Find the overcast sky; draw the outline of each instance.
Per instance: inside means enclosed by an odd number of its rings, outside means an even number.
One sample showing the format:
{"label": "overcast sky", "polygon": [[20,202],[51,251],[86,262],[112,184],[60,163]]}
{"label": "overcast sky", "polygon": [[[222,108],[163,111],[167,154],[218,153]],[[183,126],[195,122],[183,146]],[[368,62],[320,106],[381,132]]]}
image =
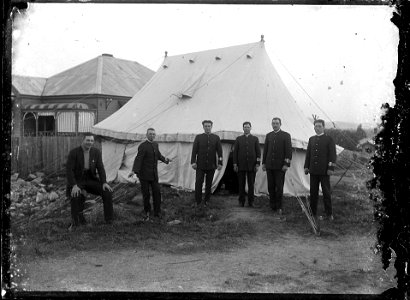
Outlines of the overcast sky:
{"label": "overcast sky", "polygon": [[380,107],[383,102],[394,103],[393,82],[397,67],[398,30],[390,21],[394,8],[387,6],[372,6],[230,5],[166,4],[31,4],[28,11],[15,20],[13,34],[13,74],[43,77],[49,77],[108,52],[118,58],[136,61],[155,71],[159,68],[166,50],[169,56],[249,43],[258,42],[263,33],[268,55],[290,91],[307,115],[315,114],[327,120],[366,123],[379,122]]}

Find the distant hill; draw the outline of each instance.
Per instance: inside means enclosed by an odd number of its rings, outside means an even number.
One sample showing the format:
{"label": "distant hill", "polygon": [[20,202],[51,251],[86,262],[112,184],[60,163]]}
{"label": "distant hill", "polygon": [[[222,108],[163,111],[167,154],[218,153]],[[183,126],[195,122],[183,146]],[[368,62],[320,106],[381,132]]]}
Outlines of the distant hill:
{"label": "distant hill", "polygon": [[[368,131],[373,131],[374,126],[375,127],[373,124],[365,123],[357,123],[341,121],[334,121],[336,128],[336,129],[347,130],[356,130],[359,125],[362,124],[362,128],[367,132]],[[333,123],[332,125],[329,121],[325,120],[326,124],[326,128],[334,128]],[[312,123],[313,123],[313,118],[309,118]]]}

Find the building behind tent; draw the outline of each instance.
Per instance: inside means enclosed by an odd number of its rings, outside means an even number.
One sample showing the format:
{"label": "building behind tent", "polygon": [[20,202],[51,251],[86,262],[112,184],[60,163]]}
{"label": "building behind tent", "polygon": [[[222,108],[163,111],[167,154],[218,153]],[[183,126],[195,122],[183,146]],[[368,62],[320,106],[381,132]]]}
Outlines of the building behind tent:
{"label": "building behind tent", "polygon": [[154,72],[146,67],[136,62],[116,58],[109,54],[102,55],[48,78],[44,78],[16,75],[12,75],[12,121],[13,127],[12,136],[16,136],[73,135],[90,130],[93,125],[105,119],[124,105],[153,76]]}
{"label": "building behind tent", "polygon": [[103,120],[108,117],[120,108],[146,84],[155,72],[136,62],[116,58],[109,54],[104,54],[95,58],[48,78],[44,78],[16,75],[12,75],[12,164],[12,172],[18,172],[23,176],[35,171],[58,172],[63,168],[70,147],[78,145],[79,141],[77,135],[82,132],[88,132],[94,124]]}

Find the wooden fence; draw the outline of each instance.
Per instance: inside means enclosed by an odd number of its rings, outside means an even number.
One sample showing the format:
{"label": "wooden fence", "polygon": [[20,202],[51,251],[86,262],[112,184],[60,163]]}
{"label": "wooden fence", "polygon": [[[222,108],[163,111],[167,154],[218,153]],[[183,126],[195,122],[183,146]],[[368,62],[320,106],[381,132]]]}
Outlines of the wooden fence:
{"label": "wooden fence", "polygon": [[[19,173],[20,177],[24,178],[31,173],[42,172],[49,176],[65,174],[65,167],[68,154],[70,150],[80,145],[82,140],[82,136],[49,136],[25,137],[12,137],[12,149],[11,164],[12,174]],[[101,149],[101,144],[99,140],[96,140],[94,147]]]}

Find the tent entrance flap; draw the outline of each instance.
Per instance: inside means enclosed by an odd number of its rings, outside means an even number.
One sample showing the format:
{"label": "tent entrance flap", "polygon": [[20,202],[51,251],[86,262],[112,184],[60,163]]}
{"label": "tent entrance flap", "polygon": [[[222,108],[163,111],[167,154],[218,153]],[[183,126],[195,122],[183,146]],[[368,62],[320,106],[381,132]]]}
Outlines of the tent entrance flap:
{"label": "tent entrance flap", "polygon": [[233,143],[229,152],[228,160],[226,162],[226,166],[225,171],[217,187],[216,191],[224,190],[229,192],[229,194],[238,194],[239,190],[238,185],[238,179],[237,174],[233,169],[233,154],[232,149]]}

